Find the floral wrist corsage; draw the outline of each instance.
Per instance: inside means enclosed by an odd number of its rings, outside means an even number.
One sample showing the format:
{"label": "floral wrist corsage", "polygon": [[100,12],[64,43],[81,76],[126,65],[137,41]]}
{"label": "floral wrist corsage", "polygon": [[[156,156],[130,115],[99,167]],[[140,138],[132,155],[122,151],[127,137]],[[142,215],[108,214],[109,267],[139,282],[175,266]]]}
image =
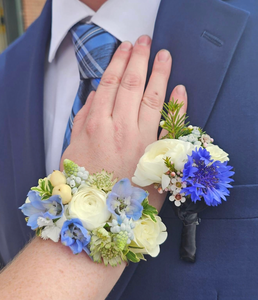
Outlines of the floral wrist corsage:
{"label": "floral wrist corsage", "polygon": [[132,181],[139,186],[144,187],[153,184],[157,189],[159,193],[170,192],[169,200],[173,203],[173,207],[176,214],[183,223],[183,229],[181,238],[180,257],[186,261],[194,262],[196,254],[196,227],[199,223],[198,213],[209,206],[216,206],[222,203],[222,200],[226,201],[226,198],[229,194],[230,183],[234,180],[231,177],[234,173],[231,166],[227,164],[229,160],[228,154],[216,145],[213,144],[214,140],[200,128],[189,125],[189,123],[185,123],[186,115],[180,116],[179,112],[183,105],[172,99],[169,104],[165,104],[162,113],[163,119],[160,123],[160,126],[167,131],[166,136],[162,139],[153,143],[146,148],[145,153],[141,158],[138,164]]}
{"label": "floral wrist corsage", "polygon": [[157,214],[157,210],[148,203],[148,193],[142,189],[131,185],[129,179],[125,178],[117,182],[117,179],[113,179],[113,175],[104,171],[91,175],[85,169],[66,159],[64,163],[64,172],[55,171],[46,178],[39,180],[37,187],[33,187],[29,192],[25,204],[19,207],[26,217],[27,225],[36,231],[36,235],[44,239],[50,239],[55,242],[61,241],[63,245],[70,247],[74,254],[84,251],[90,256],[93,261],[115,266],[123,261],[138,262],[145,259],[143,254],[148,254],[155,257],[159,254],[161,244],[166,240],[167,236],[166,228]]}

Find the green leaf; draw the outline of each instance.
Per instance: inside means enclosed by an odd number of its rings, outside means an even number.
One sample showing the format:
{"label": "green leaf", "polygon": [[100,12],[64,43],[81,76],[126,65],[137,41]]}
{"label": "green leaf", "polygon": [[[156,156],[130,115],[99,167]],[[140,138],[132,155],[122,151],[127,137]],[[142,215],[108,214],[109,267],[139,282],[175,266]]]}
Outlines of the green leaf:
{"label": "green leaf", "polygon": [[157,209],[149,204],[148,199],[149,198],[147,198],[143,200],[142,204],[143,208],[143,212],[142,214],[149,217],[155,222],[157,222],[155,217],[158,213]]}
{"label": "green leaf", "polygon": [[41,235],[43,228],[37,228],[35,232],[36,234],[36,236],[41,237]]}
{"label": "green leaf", "polygon": [[143,247],[133,246],[130,244],[130,248],[133,249],[143,249]]}
{"label": "green leaf", "polygon": [[136,253],[137,257],[141,260],[147,261],[146,260],[142,253]]}
{"label": "green leaf", "polygon": [[53,188],[54,188],[49,179],[48,182],[48,189],[50,193],[51,194],[52,194]]}
{"label": "green leaf", "polygon": [[107,222],[103,227],[108,231],[110,232],[110,226]]}
{"label": "green leaf", "polygon": [[41,200],[45,200],[49,199],[52,195],[53,187],[50,181],[46,178],[42,179],[39,179],[37,187],[32,187],[31,190],[38,192],[41,198]]}
{"label": "green leaf", "polygon": [[131,251],[129,251],[126,255],[127,259],[130,261],[135,262],[133,263],[137,263],[141,260],[137,257],[137,255]]}
{"label": "green leaf", "polygon": [[41,178],[39,181],[39,186],[43,191],[44,189],[44,182]]}

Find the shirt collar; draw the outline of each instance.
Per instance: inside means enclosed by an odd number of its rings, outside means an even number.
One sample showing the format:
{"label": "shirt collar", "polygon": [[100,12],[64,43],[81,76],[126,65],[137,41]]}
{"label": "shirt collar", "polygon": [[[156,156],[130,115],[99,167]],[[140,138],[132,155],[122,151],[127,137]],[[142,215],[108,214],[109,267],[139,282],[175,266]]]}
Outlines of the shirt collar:
{"label": "shirt collar", "polygon": [[51,37],[49,55],[48,59],[50,63],[52,62],[60,45],[71,27],[81,20],[91,15],[92,17],[91,21],[109,32],[121,41],[127,40],[134,44],[138,37],[144,34],[146,34],[152,37],[157,13],[160,2],[160,0],[148,0],[148,13],[146,13],[146,1],[132,0],[109,0],[104,3],[96,13],[86,5],[78,0],[53,0],[52,5],[52,20]]}

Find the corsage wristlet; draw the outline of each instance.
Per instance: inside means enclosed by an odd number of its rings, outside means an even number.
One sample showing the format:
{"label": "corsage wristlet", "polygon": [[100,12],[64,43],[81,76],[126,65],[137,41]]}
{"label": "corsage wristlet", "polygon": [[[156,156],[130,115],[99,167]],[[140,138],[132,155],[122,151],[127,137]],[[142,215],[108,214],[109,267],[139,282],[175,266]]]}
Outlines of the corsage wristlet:
{"label": "corsage wristlet", "polygon": [[84,251],[89,255],[94,262],[102,262],[106,265],[115,266],[123,261],[138,262],[145,259],[143,254],[148,254],[155,257],[159,254],[161,244],[166,240],[167,236],[166,228],[154,207],[149,205],[147,192],[140,188],[132,186],[129,179],[125,178],[117,182],[117,179],[113,179],[113,175],[103,170],[99,173],[91,175],[86,171],[84,167],[80,167],[66,158],[64,162],[64,172],[55,171],[46,178],[39,180],[37,187],[32,187],[28,194],[25,204],[19,207],[26,217],[27,225],[36,231],[36,235],[44,239],[50,239],[55,242],[61,241],[63,245],[70,247],[74,254]]}
{"label": "corsage wristlet", "polygon": [[201,221],[197,214],[209,206],[216,206],[222,203],[222,200],[226,201],[226,198],[229,194],[230,183],[234,180],[230,178],[234,173],[231,166],[228,165],[229,158],[227,153],[217,146],[213,144],[214,140],[200,128],[192,126],[184,122],[187,118],[185,114],[181,117],[179,112],[183,105],[172,99],[169,104],[165,104],[162,113],[163,119],[160,123],[161,128],[165,129],[168,132],[164,138],[149,145],[146,149],[138,164],[132,181],[139,186],[144,187],[153,184],[157,189],[159,193],[168,192],[170,193],[169,199],[172,203],[175,213],[183,223],[180,250],[180,258],[186,261],[194,262],[196,257],[196,226]]}

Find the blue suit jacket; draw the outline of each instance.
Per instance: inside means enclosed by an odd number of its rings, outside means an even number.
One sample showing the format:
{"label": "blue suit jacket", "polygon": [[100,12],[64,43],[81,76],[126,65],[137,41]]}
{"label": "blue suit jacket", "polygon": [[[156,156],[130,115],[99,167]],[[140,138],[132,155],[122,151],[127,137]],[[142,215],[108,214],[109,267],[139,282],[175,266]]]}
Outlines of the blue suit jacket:
{"label": "blue suit jacket", "polygon": [[[150,70],[156,52],[162,48],[168,49],[173,57],[173,70],[168,86],[168,96],[176,84],[185,84],[188,92],[190,120],[192,124],[201,126],[215,138],[215,142],[230,153],[231,163],[235,168],[235,185],[227,202],[219,207],[205,210],[201,215],[202,221],[197,233],[197,260],[194,265],[179,260],[179,251],[181,223],[175,216],[170,202],[166,201],[160,213],[168,229],[169,235],[168,239],[161,247],[161,252],[158,257],[138,264],[129,265],[107,299],[162,299],[185,300],[229,300],[234,299],[253,300],[258,299],[258,209],[258,120],[257,116],[258,100],[257,96],[258,72],[258,0],[232,0],[228,2],[217,0],[162,0],[156,22],[150,61]],[[28,240],[31,234],[18,207],[22,205],[30,187],[37,184],[37,179],[45,176],[45,163],[43,131],[43,87],[45,55],[50,36],[51,16],[51,0],[48,0],[41,15],[25,34],[7,49],[0,57],[0,223],[0,259],[3,265],[12,259]]]}

